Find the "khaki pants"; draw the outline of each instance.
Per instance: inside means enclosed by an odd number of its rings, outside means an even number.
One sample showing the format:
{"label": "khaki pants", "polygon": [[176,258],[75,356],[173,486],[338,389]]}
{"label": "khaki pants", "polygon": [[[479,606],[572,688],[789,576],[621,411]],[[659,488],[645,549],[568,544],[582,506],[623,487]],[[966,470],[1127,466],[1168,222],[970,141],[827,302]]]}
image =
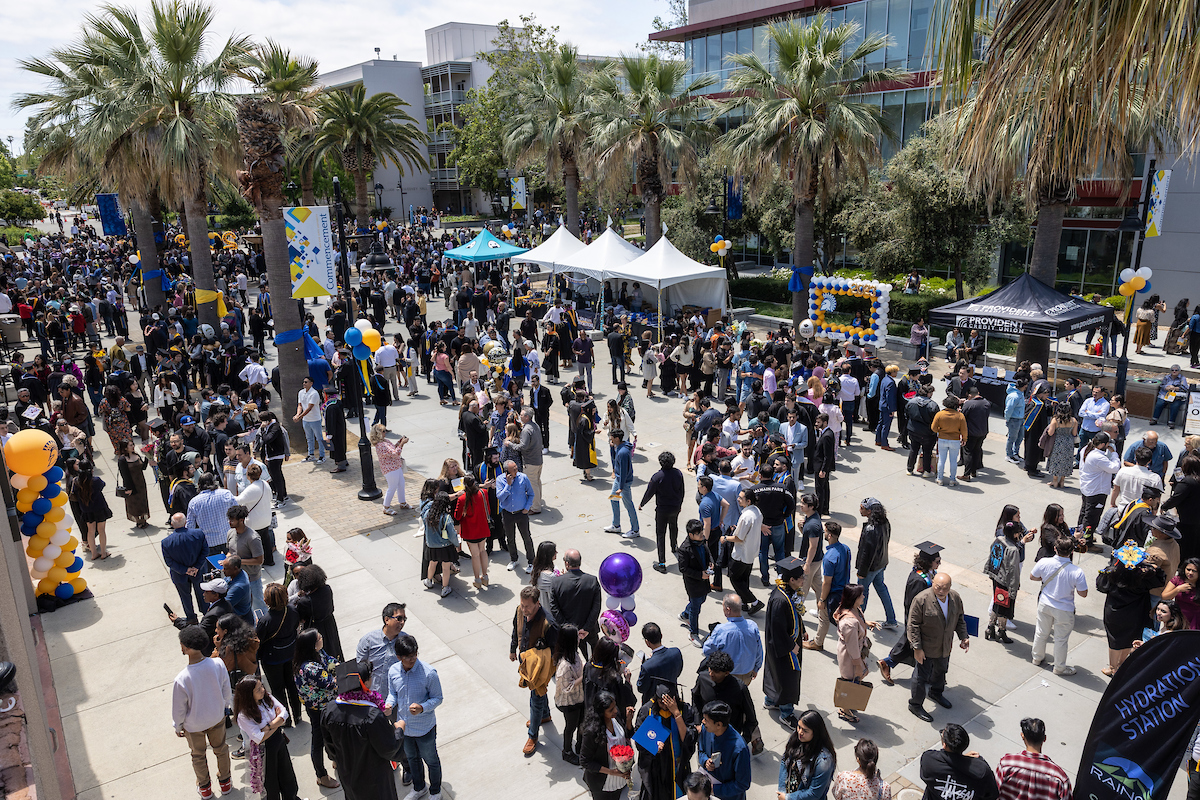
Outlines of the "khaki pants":
{"label": "khaki pants", "polygon": [[231,775],[230,751],[226,739],[226,730],[223,718],[220,722],[205,731],[197,732],[184,731],[190,748],[193,768],[197,779],[197,786],[201,787],[210,785],[211,781],[206,754],[206,746],[211,746],[216,756],[218,770],[218,780],[228,780]]}
{"label": "khaki pants", "polygon": [[822,560],[815,560],[810,570],[806,571],[803,584],[800,590],[800,595],[802,599],[806,599],[809,591],[813,591],[814,595],[813,603],[814,607],[819,597],[819,593],[823,584]]}
{"label": "khaki pants", "polygon": [[814,641],[818,647],[823,647],[824,642],[830,625],[830,619],[827,607],[818,607],[818,617],[819,621],[818,628]]}
{"label": "khaki pants", "polygon": [[390,385],[394,399],[399,397],[401,387],[398,376],[398,370],[396,366],[379,368],[379,372]]}
{"label": "khaki pants", "polygon": [[542,485],[541,476],[543,465],[532,465],[526,464],[523,471],[529,479],[533,489],[534,495],[531,510],[536,512],[542,510]]}

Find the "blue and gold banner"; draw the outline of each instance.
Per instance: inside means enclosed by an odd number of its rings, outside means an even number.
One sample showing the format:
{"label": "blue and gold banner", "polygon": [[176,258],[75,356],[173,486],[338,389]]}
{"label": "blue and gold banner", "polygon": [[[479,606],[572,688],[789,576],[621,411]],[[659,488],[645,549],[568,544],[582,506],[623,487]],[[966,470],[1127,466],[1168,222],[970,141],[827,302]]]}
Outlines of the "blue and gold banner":
{"label": "blue and gold banner", "polygon": [[127,228],[118,203],[118,195],[114,193],[96,194],[96,202],[104,236],[127,236]]}
{"label": "blue and gold banner", "polygon": [[328,206],[314,207],[283,207],[286,230],[292,285],[291,297],[299,299],[334,295],[337,289],[332,225]]}

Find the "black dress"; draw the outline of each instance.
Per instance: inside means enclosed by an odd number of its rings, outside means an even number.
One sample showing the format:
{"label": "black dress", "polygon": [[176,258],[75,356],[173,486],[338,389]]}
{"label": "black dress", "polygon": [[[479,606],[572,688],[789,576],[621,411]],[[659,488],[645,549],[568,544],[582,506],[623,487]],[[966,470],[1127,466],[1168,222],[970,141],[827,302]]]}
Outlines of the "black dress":
{"label": "black dress", "polygon": [[112,517],[112,512],[103,493],[105,482],[100,478],[93,475],[90,497],[85,501],[80,494],[77,485],[75,494],[78,501],[77,521],[81,523],[97,523],[106,521]]}
{"label": "black dress", "polygon": [[[927,575],[914,567],[910,572],[906,582],[904,597],[904,619],[906,623],[911,605],[917,594],[932,586],[932,575]],[[889,657],[894,664],[906,664],[910,666],[915,666],[915,659],[911,645],[906,635],[901,635],[889,653]]]}
{"label": "black dress", "polygon": [[766,609],[765,633],[766,637],[765,670],[763,689],[767,698],[777,705],[794,705],[800,698],[801,660],[800,655],[792,651],[802,642],[804,628],[798,612],[788,594],[777,586],[772,590]]}
{"label": "black dress", "polygon": [[1150,623],[1152,606],[1150,591],[1164,587],[1168,581],[1161,567],[1145,564],[1131,569],[1117,566],[1111,575],[1102,575],[1097,581],[1097,589],[1107,588],[1103,620],[1109,648],[1113,650],[1131,649],[1134,640],[1142,638],[1143,629]]}
{"label": "black dress", "polygon": [[122,484],[128,492],[125,498],[125,506],[128,519],[134,521],[149,516],[148,494],[145,473],[147,462],[145,458],[141,458],[136,462],[131,462],[122,457],[118,462],[118,466]]}
{"label": "black dress", "polygon": [[302,629],[314,628],[319,631],[324,642],[324,651],[341,663],[344,659],[336,619],[334,615],[334,602],[332,590],[327,584],[322,586],[311,594],[303,594],[298,597],[294,604],[299,615]]}

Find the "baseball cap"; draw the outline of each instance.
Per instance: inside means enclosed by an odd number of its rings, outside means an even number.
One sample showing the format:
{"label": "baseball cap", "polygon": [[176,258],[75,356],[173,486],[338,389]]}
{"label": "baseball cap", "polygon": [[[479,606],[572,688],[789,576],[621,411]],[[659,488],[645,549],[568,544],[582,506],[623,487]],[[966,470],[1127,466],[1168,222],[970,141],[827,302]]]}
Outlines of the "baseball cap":
{"label": "baseball cap", "polygon": [[196,424],[195,419],[189,415],[186,415],[180,418],[180,425],[192,425]]}
{"label": "baseball cap", "polygon": [[221,576],[210,581],[201,582],[200,587],[202,591],[210,591],[222,595],[226,594],[228,590],[228,583],[226,579]]}

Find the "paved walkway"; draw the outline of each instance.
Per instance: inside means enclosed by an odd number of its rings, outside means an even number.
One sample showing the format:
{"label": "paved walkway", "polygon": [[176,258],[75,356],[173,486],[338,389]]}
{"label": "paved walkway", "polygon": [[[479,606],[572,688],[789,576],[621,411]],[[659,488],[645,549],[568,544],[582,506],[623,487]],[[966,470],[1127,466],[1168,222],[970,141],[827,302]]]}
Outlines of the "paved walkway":
{"label": "paved walkway", "polygon": [[[385,518],[380,503],[357,500],[357,469],[336,476],[295,458],[285,468],[294,502],[281,511],[280,529],[302,526],[314,543],[315,560],[330,574],[343,642],[348,651],[363,633],[380,624],[381,606],[395,599],[409,604],[407,631],[417,637],[423,657],[439,670],[447,700],[438,712],[439,747],[445,771],[445,797],[586,798],[579,770],[559,759],[559,713],[532,759],[520,756],[529,699],[507,657],[511,623],[524,572],[506,572],[507,555],[492,558],[492,588],[479,592],[456,578],[452,597],[443,599],[419,584],[420,538],[414,517]],[[109,498],[117,515],[109,524],[110,559],[84,568],[95,597],[42,617],[75,781],[81,798],[191,797],[193,779],[186,747],[170,731],[171,680],[185,662],[160,605],[180,603],[161,560],[162,528],[135,531],[120,515],[120,501]],[[971,650],[953,655],[947,692],[954,709],[932,708],[934,724],[920,723],[906,709],[909,669],[896,669],[897,687],[877,686],[869,708],[855,727],[837,719],[830,703],[837,672],[832,639],[824,653],[805,652],[801,703],[826,713],[842,768],[853,767],[852,746],[861,735],[874,739],[881,748],[880,768],[897,782],[919,783],[915,758],[938,742],[938,729],[951,720],[966,725],[975,747],[994,765],[1004,752],[1020,749],[1018,722],[1023,716],[1040,715],[1049,726],[1048,754],[1074,775],[1094,707],[1108,682],[1098,671],[1107,663],[1101,616],[1104,597],[1093,591],[1081,604],[1069,660],[1080,672],[1065,679],[1028,663],[1036,604],[1033,591],[1019,594],[1011,647],[973,638]],[[1076,477],[1062,490],[1052,489],[1002,460],[1002,441],[993,433],[985,447],[986,466],[979,481],[949,489],[904,473],[905,452],[877,452],[861,434],[843,454],[833,482],[832,516],[846,527],[846,543],[856,545],[859,500],[874,495],[886,505],[893,527],[889,585],[898,603],[915,542],[931,539],[946,546],[942,570],[952,576],[970,614],[986,616],[991,585],[980,572],[1002,505],[1017,502],[1032,525],[1048,502],[1060,502],[1071,519],[1079,501]],[[601,531],[610,521],[606,456],[593,484],[582,483],[566,457],[562,410],[556,408],[544,478],[547,511],[533,521],[534,539],[580,549],[589,573],[610,553],[625,550],[638,554],[646,578],[637,595],[639,622],[657,621],[669,644],[684,650],[684,682],[690,687],[700,656],[675,622],[684,598],[676,568],[662,576],[649,568],[654,552],[651,513],[642,515],[644,538],[631,541]],[[408,435],[409,501],[415,500],[421,476],[436,475],[444,458],[460,456],[453,408],[437,406],[432,390],[422,382],[420,398],[398,402],[390,411],[391,431]],[[682,454],[681,401],[643,398],[636,393],[639,441],[635,464],[638,499],[662,449]],[[754,760],[754,800],[775,799],[777,760],[789,732],[773,716],[759,709],[767,750]],[[288,735],[303,798],[340,797],[342,793],[318,788],[307,756],[309,728],[306,721]],[[112,487],[116,471],[104,440],[97,470]],[[899,634],[880,630],[875,636],[875,653],[884,654]],[[702,610],[702,626],[719,619],[720,608],[715,594]],[[606,369],[596,369],[596,386],[604,400],[613,395]],[[235,796],[245,796],[245,762],[235,762]],[[1104,559],[1088,554],[1079,562],[1093,577]],[[1170,448],[1178,452],[1180,433],[1159,428]],[[156,491],[150,491],[154,523],[164,519]],[[883,619],[877,598],[871,597],[868,618]],[[1183,775],[1178,777],[1171,798],[1185,795]],[[683,517],[696,513],[689,495]],[[278,567],[266,571],[272,581],[282,577]],[[750,691],[761,702],[761,680]]]}

